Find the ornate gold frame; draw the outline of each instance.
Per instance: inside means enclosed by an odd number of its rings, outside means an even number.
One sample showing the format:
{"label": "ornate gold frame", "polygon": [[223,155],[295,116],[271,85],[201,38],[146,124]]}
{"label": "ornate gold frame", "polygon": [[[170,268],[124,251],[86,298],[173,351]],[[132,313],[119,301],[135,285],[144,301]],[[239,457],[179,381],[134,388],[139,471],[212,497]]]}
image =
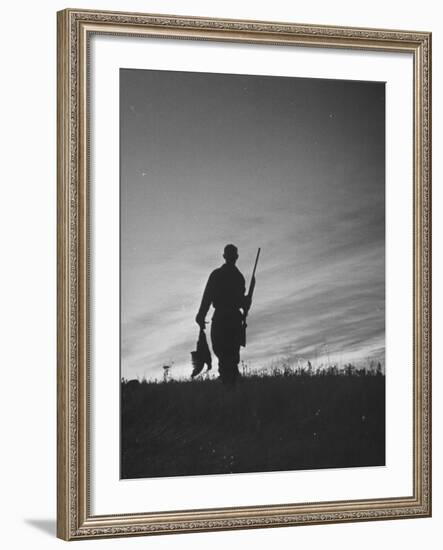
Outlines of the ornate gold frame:
{"label": "ornate gold frame", "polygon": [[[320,26],[270,22],[226,20],[180,16],[123,13],[68,9],[58,13],[58,329],[57,414],[58,420],[57,535],[66,540],[100,537],[174,533],[402,518],[426,517],[431,515],[431,181],[431,33]],[[89,38],[93,33],[119,34],[143,36],[360,49],[412,53],[414,61],[414,294],[414,404],[413,495],[400,498],[211,509],[101,516],[91,516],[89,502],[88,460],[88,149],[87,51]]]}

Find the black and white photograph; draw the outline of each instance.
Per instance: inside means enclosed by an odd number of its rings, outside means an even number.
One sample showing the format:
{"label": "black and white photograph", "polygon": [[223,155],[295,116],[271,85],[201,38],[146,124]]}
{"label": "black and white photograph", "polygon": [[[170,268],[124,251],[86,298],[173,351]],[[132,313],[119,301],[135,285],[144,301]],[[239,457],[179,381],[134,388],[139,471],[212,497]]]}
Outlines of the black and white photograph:
{"label": "black and white photograph", "polygon": [[131,69],[120,69],[120,475],[122,479],[336,468],[385,466],[385,82]]}

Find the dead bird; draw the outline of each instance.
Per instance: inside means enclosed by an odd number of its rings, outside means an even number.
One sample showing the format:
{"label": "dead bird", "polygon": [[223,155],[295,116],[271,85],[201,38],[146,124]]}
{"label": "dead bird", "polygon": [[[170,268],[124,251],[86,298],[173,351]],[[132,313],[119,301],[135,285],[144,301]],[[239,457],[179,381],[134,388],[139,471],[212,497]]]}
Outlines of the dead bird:
{"label": "dead bird", "polygon": [[207,341],[205,331],[202,329],[200,329],[199,335],[197,343],[196,350],[191,352],[191,358],[193,369],[191,376],[193,378],[202,372],[205,365],[207,365],[207,371],[211,370],[212,366],[212,360],[211,355]]}

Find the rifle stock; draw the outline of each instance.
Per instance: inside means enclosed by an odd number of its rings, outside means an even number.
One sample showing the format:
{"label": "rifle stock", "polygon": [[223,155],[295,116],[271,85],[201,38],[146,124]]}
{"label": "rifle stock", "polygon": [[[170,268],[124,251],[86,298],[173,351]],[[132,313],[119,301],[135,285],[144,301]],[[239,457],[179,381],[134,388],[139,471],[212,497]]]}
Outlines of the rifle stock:
{"label": "rifle stock", "polygon": [[242,326],[241,344],[242,348],[246,346],[246,331],[247,325],[246,321],[248,314],[249,308],[251,307],[253,295],[255,288],[255,275],[260,254],[261,250],[259,246],[257,253],[254,265],[252,276],[251,278],[247,295],[249,304],[248,308],[244,310]]}

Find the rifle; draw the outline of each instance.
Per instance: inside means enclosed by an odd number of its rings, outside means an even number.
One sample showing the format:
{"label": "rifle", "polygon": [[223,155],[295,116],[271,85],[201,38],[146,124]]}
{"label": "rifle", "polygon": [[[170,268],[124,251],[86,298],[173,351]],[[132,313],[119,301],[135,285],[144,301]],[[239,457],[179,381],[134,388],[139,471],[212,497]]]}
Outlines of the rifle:
{"label": "rifle", "polygon": [[249,287],[247,296],[248,308],[244,309],[242,324],[241,344],[242,348],[246,346],[246,331],[247,325],[246,321],[248,314],[250,306],[251,307],[253,295],[255,287],[255,275],[258,262],[260,254],[261,248],[258,248],[252,275]]}

